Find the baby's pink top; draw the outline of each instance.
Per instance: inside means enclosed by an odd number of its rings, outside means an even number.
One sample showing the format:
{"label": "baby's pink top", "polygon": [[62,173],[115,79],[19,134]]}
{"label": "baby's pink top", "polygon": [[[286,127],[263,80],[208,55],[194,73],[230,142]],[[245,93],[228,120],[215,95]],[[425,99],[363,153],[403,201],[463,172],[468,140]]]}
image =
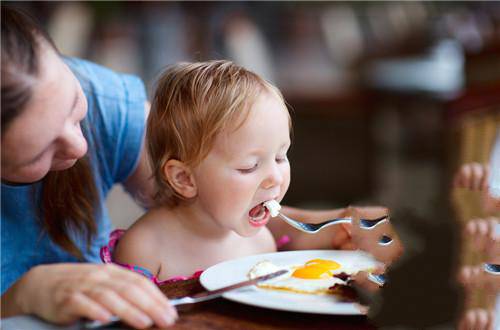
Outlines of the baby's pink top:
{"label": "baby's pink top", "polygon": [[[159,286],[164,284],[191,279],[195,279],[200,277],[203,271],[204,270],[199,270],[190,276],[175,276],[166,280],[161,281],[154,275],[148,270],[142,267],[135,265],[125,264],[113,261],[113,255],[116,245],[121,237],[126,231],[122,229],[115,229],[110,235],[110,239],[107,245],[101,248],[100,253],[101,258],[104,263],[112,263],[128,269],[141,274],[145,276]],[[277,240],[277,246],[280,247],[290,242],[290,238],[286,235]]]}

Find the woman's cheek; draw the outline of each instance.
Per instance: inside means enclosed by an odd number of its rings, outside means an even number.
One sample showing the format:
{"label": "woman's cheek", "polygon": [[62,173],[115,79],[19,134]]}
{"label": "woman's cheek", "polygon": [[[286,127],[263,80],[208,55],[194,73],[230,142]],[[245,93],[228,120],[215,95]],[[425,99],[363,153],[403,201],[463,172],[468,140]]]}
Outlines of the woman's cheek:
{"label": "woman's cheek", "polygon": [[35,164],[26,167],[22,169],[21,176],[32,182],[38,181],[42,179],[42,178],[46,176],[50,169],[50,167],[47,161],[40,161]]}

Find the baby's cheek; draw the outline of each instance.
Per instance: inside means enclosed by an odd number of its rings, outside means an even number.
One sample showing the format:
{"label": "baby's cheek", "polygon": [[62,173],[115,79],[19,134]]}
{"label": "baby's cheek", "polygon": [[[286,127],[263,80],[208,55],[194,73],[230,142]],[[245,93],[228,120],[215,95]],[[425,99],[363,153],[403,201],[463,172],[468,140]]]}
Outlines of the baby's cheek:
{"label": "baby's cheek", "polygon": [[282,190],[281,193],[283,197],[286,193],[289,187],[291,180],[290,170],[288,167],[288,172],[287,170],[284,174],[284,178],[283,183],[281,189]]}
{"label": "baby's cheek", "polygon": [[236,208],[244,207],[246,208],[254,201],[254,197],[259,189],[259,185],[256,181],[249,178],[240,178],[232,180],[230,187],[227,191],[229,198],[233,200],[233,207]]}

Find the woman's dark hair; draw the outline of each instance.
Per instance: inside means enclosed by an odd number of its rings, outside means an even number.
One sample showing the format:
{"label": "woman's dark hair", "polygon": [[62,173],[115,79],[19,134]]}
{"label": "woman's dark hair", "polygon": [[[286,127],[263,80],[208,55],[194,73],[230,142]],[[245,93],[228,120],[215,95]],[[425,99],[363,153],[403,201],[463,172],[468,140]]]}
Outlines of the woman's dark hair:
{"label": "woman's dark hair", "polygon": [[[74,166],[67,170],[49,172],[42,180],[42,199],[34,199],[38,205],[39,216],[44,228],[54,242],[79,259],[83,259],[83,254],[71,238],[70,233],[85,235],[88,248],[96,231],[95,216],[98,209],[98,196],[88,156],[78,160]],[[26,14],[16,9],[2,6],[1,11],[1,135],[5,134],[13,120],[21,114],[25,109],[33,94],[33,88],[40,72],[41,45],[48,45],[58,52],[50,38],[34,20]]]}

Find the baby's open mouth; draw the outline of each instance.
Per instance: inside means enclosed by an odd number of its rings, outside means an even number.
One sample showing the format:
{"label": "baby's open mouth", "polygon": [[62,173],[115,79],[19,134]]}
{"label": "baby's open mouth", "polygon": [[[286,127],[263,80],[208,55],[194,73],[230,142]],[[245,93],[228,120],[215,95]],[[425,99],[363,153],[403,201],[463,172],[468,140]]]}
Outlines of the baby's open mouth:
{"label": "baby's open mouth", "polygon": [[275,200],[269,200],[264,202],[260,203],[252,208],[248,213],[249,219],[250,224],[255,227],[259,227],[263,226],[267,224],[271,217],[275,217],[279,215],[279,211],[281,208],[280,204]]}
{"label": "baby's open mouth", "polygon": [[253,221],[259,221],[263,219],[267,216],[268,212],[268,211],[264,206],[262,202],[251,209],[248,214],[252,222]]}

